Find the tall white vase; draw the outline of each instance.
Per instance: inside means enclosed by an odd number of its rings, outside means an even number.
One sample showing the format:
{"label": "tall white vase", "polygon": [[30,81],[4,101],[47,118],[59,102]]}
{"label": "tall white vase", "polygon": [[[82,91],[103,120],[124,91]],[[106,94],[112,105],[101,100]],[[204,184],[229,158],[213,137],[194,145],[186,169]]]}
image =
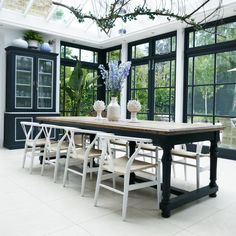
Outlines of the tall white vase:
{"label": "tall white vase", "polygon": [[117,101],[117,97],[113,97],[112,96],[111,101],[107,108],[107,119],[110,121],[116,121],[120,120],[121,116],[121,111],[120,106]]}

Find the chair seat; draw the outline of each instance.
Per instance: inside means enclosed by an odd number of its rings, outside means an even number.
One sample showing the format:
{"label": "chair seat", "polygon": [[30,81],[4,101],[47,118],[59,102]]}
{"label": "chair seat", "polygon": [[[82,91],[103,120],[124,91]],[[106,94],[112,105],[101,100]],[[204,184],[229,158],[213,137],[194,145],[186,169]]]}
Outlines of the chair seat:
{"label": "chair seat", "polygon": [[161,148],[157,146],[155,146],[151,144],[142,144],[141,147],[142,150],[150,151],[154,151],[153,152],[157,150],[155,149],[160,150],[161,150]]}
{"label": "chair seat", "polygon": [[172,155],[188,158],[195,159],[197,158],[197,153],[188,151],[181,149],[174,149],[171,151]]}
{"label": "chair seat", "polygon": [[[108,163],[108,162],[103,165],[103,169],[112,172],[117,172],[115,173],[125,174],[126,167],[128,160],[129,160],[127,156],[122,156],[124,157],[117,158],[113,160],[114,165],[114,169],[113,171]],[[135,160],[134,160],[131,167],[131,172],[139,171],[142,170],[154,167],[156,166],[156,164],[148,163],[143,161]]]}
{"label": "chair seat", "polygon": [[110,143],[115,145],[126,146],[127,142],[126,140],[116,139],[112,140],[111,139]]}
{"label": "chair seat", "polygon": [[[72,153],[71,152],[70,157],[76,159],[84,160],[84,158],[86,150],[82,148],[76,148],[76,153]],[[100,156],[101,156],[102,151],[97,149],[91,149],[91,151],[89,153],[88,158],[96,158]]]}
{"label": "chair seat", "polygon": [[[37,139],[35,142],[37,147],[38,146],[44,146],[46,142],[46,139],[44,138],[40,139]],[[28,140],[27,141],[27,146],[32,147],[33,147],[34,140],[30,140],[32,139]]]}
{"label": "chair seat", "polygon": [[[65,141],[61,144],[60,149],[60,153],[62,151],[66,151],[66,153],[69,146],[69,143],[66,141]],[[52,143],[51,142],[50,148],[50,152],[56,152],[58,147],[58,143],[56,142]]]}

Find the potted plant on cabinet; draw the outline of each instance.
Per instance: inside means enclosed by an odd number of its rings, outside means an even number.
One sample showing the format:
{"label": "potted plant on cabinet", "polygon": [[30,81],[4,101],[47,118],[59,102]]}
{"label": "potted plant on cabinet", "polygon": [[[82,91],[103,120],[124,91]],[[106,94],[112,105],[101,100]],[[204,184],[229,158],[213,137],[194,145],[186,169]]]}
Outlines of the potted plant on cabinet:
{"label": "potted plant on cabinet", "polygon": [[28,41],[29,48],[35,48],[37,49],[39,45],[39,43],[43,43],[43,39],[42,35],[38,32],[31,30],[27,31],[24,34],[24,38],[27,42]]}

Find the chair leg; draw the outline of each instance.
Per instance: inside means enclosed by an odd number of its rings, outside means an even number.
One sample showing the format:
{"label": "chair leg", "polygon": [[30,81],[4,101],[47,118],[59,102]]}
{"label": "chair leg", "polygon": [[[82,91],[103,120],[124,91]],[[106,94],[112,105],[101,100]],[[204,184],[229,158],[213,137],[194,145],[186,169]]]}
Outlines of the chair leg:
{"label": "chair leg", "polygon": [[28,149],[26,143],[25,145],[23,159],[22,168],[24,168],[25,167],[26,157]]}
{"label": "chair leg", "polygon": [[200,160],[198,156],[196,159],[196,186],[198,190],[200,186]]}
{"label": "chair leg", "polygon": [[47,150],[45,150],[43,156],[42,164],[41,171],[41,175],[43,176],[45,165],[45,161],[47,157]]}
{"label": "chair leg", "polygon": [[125,176],[124,185],[124,190],[122,210],[122,219],[124,222],[126,218],[127,208],[128,200],[129,184],[129,178]]}
{"label": "chair leg", "polygon": [[35,152],[35,147],[34,145],[32,149],[32,153],[31,156],[32,154],[31,159],[30,170],[30,174],[32,174],[33,167]]}
{"label": "chair leg", "polygon": [[[93,166],[93,159],[91,157],[90,162],[90,167],[92,170]],[[90,180],[92,180],[93,176],[93,172],[90,172]]]}
{"label": "chair leg", "polygon": [[98,197],[99,193],[100,187],[102,176],[102,167],[100,167],[98,171],[98,174],[97,179],[95,192],[94,201],[94,206],[97,206]]}
{"label": "chair leg", "polygon": [[67,156],[65,166],[64,174],[63,181],[63,187],[65,187],[68,173],[69,160],[70,158],[68,154]]}
{"label": "chair leg", "polygon": [[155,169],[156,173],[157,187],[157,209],[160,209],[161,195],[161,179],[160,166],[160,162],[159,162]]}
{"label": "chair leg", "polygon": [[58,171],[59,167],[60,153],[57,153],[56,158],[55,164],[54,175],[54,183],[56,183],[57,179]]}
{"label": "chair leg", "polygon": [[172,165],[173,177],[176,178],[175,163],[172,162]]}
{"label": "chair leg", "polygon": [[185,162],[184,167],[184,173],[185,181],[187,181],[187,164],[186,166],[187,161],[185,157],[184,160],[184,164]]}

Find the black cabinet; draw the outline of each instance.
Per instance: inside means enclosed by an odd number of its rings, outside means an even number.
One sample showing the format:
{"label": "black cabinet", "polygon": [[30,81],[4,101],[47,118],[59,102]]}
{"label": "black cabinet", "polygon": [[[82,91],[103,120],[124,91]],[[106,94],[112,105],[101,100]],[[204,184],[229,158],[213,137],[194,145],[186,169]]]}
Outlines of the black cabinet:
{"label": "black cabinet", "polygon": [[4,146],[8,148],[19,148],[23,147],[24,141],[24,136],[20,125],[20,121],[34,121],[36,116],[41,116],[60,115],[55,112],[56,102],[56,64],[57,54],[53,53],[47,53],[32,49],[27,49],[10,46],[6,48],[6,55],[7,59],[6,68],[6,108],[4,126]]}

